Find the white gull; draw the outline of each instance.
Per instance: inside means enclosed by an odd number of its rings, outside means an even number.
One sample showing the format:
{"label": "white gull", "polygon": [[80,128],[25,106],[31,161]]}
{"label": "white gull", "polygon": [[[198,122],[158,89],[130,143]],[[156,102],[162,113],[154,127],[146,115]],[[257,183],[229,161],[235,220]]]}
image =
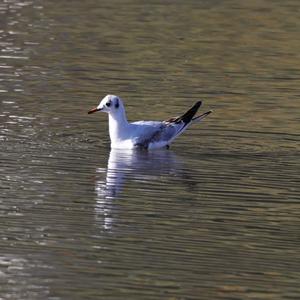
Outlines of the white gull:
{"label": "white gull", "polygon": [[187,129],[190,124],[196,121],[200,121],[209,114],[212,112],[208,111],[196,117],[194,117],[202,103],[201,101],[196,102],[190,109],[180,116],[171,118],[165,121],[139,121],[131,123],[127,121],[124,105],[120,97],[113,95],[106,95],[101,101],[99,105],[88,112],[90,114],[99,111],[108,113],[109,117],[109,132],[111,143],[111,149],[131,149],[135,148],[150,149],[154,149],[166,147],[169,148],[170,143],[183,132]]}

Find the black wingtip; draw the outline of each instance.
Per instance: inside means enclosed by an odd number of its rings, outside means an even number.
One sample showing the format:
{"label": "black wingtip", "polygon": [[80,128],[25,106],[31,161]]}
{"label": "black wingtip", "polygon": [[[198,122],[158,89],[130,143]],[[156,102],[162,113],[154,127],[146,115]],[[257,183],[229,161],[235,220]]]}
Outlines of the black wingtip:
{"label": "black wingtip", "polygon": [[192,121],[199,120],[201,120],[214,111],[211,110],[209,111],[208,111],[200,115],[193,118],[192,117]]}
{"label": "black wingtip", "polygon": [[202,103],[202,101],[197,101],[187,112],[180,117],[178,118],[178,122],[182,121],[187,124],[188,123],[189,123],[197,112],[200,107]]}
{"label": "black wingtip", "polygon": [[197,106],[198,109],[202,104],[202,101],[200,100],[196,102],[194,106]]}

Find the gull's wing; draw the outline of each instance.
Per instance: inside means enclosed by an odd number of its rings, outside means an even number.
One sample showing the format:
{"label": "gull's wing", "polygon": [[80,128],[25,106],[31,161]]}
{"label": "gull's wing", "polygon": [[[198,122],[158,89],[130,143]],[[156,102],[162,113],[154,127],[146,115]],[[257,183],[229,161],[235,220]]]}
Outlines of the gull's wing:
{"label": "gull's wing", "polygon": [[198,101],[187,111],[182,115],[177,117],[174,117],[163,122],[176,123],[178,123],[177,124],[182,122],[182,123],[186,124],[190,123],[194,116],[196,114],[202,103],[202,101]]}
{"label": "gull's wing", "polygon": [[167,145],[178,136],[194,121],[200,121],[212,111],[209,111],[199,116],[194,117],[202,103],[201,101],[198,101],[186,112],[182,115],[178,117],[174,117],[165,121],[161,122],[149,121],[142,121],[131,123],[137,128],[136,132],[135,145],[144,148],[148,148],[150,144],[158,143]]}
{"label": "gull's wing", "polygon": [[177,132],[177,128],[170,124],[164,122],[146,121],[141,121],[137,122],[131,123],[135,128],[134,133],[135,131],[134,138],[136,147],[148,148],[150,143],[161,143],[166,144],[175,137]]}
{"label": "gull's wing", "polygon": [[209,111],[200,115],[195,117],[195,115],[200,107],[202,103],[202,101],[198,101],[187,111],[182,115],[177,117],[174,117],[168,120],[164,121],[164,123],[174,126],[177,130],[176,134],[173,139],[179,135],[194,121],[200,121],[209,114],[212,112],[210,111]]}

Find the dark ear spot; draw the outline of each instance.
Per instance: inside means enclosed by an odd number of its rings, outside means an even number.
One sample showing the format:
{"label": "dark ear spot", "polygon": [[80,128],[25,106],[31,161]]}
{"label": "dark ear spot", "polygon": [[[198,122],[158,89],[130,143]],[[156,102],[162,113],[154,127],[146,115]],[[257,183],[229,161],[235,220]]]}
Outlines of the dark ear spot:
{"label": "dark ear spot", "polygon": [[118,108],[119,106],[119,101],[120,100],[116,99],[115,108]]}

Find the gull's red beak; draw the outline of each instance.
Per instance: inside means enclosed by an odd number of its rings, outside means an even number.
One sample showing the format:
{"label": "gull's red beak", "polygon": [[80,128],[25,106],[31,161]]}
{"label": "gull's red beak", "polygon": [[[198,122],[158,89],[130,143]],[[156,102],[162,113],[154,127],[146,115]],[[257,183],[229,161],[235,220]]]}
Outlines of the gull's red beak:
{"label": "gull's red beak", "polygon": [[94,108],[88,111],[88,115],[89,114],[96,112],[101,110],[100,109],[99,110],[96,106],[96,108]]}

